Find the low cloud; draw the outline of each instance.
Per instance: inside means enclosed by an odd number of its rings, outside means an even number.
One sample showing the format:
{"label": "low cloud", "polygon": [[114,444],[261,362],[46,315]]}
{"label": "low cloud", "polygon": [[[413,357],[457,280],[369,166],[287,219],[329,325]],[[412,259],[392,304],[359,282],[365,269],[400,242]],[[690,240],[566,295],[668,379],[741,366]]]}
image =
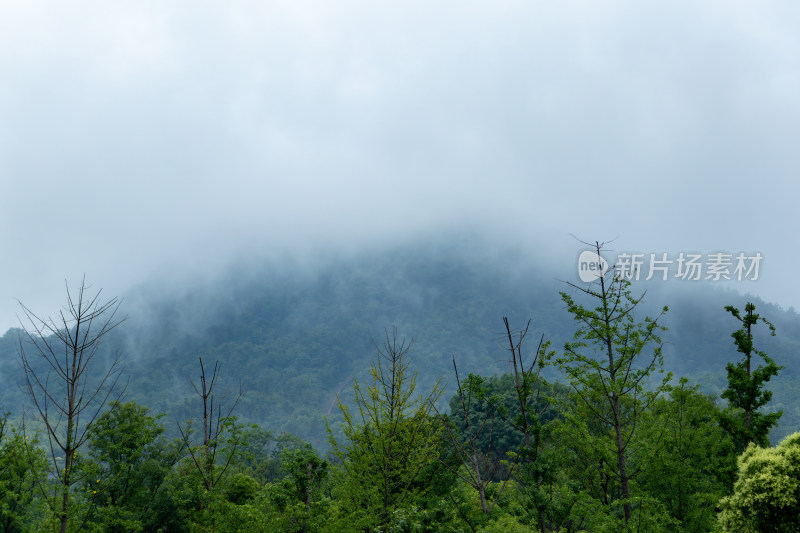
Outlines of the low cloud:
{"label": "low cloud", "polygon": [[2,184],[0,326],[15,326],[13,296],[46,314],[63,300],[63,278],[77,280],[82,274],[114,294],[153,276],[209,276],[242,257],[313,254],[318,249],[354,249],[455,231],[477,231],[537,252],[544,246],[557,262],[572,263],[577,250],[570,232],[588,240],[618,237],[619,247],[646,252],[711,251],[759,251],[766,257],[758,294],[786,306],[800,303],[800,290],[788,286],[800,256],[787,242],[797,190],[798,157],[792,141],[800,123],[797,6],[783,2],[754,5],[745,3],[523,2],[486,3],[238,2],[226,7],[185,2],[112,4],[88,2],[53,7],[42,2],[8,3],[0,7],[0,179]]}

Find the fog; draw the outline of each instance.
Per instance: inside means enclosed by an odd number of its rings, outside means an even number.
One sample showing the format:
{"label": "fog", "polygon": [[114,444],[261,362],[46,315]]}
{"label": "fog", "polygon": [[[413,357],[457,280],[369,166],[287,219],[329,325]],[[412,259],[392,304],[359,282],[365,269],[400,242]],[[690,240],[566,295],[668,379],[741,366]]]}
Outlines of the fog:
{"label": "fog", "polygon": [[759,252],[764,256],[760,279],[741,288],[785,307],[800,305],[800,286],[793,281],[800,254],[793,241],[800,155],[796,147],[800,122],[800,5],[790,2],[391,2],[235,2],[225,6],[202,2],[74,2],[62,5],[31,1],[0,4],[0,330],[17,325],[15,297],[39,314],[55,313],[64,301],[64,279],[76,286],[81,276],[110,296],[155,279],[173,287],[213,280],[229,266],[264,259],[314,264],[329,256],[439,236],[474,234],[487,241],[502,243],[572,276],[581,240],[614,240],[613,249],[651,253]]}

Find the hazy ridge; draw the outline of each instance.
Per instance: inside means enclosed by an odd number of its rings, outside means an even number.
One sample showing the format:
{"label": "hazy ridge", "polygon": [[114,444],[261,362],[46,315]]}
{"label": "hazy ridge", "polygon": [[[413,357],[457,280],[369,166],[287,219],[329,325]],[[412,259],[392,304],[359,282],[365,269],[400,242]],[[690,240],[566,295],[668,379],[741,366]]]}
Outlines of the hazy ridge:
{"label": "hazy ridge", "polygon": [[[195,416],[195,399],[187,378],[199,374],[198,359],[222,362],[221,386],[234,396],[241,382],[242,398],[237,410],[240,419],[258,423],[266,429],[296,433],[319,446],[324,445],[324,418],[336,420],[336,393],[347,399],[354,378],[362,378],[386,329],[396,326],[402,336],[417,338],[412,354],[422,391],[441,376],[448,388],[443,405],[452,393],[452,359],[455,355],[462,373],[502,374],[507,368],[501,317],[508,316],[513,327],[522,327],[531,319],[528,348],[531,353],[542,334],[558,350],[575,328],[560,299],[558,291],[571,290],[560,278],[572,281],[573,272],[555,274],[512,252],[456,242],[433,247],[408,245],[331,259],[314,266],[264,264],[233,269],[223,276],[194,286],[170,289],[157,284],[143,285],[126,295],[123,309],[130,318],[115,334],[108,347],[126,354],[127,396],[176,421]],[[743,307],[748,298],[736,292],[704,284],[667,282],[649,285],[639,318],[656,315],[663,304],[671,308],[662,321],[670,330],[663,335],[666,369],[702,384],[706,391],[719,392],[725,385],[725,362],[738,359],[730,334],[738,324],[722,309],[726,305]],[[800,426],[800,401],[794,391],[800,381],[800,315],[750,297],[757,305],[757,310],[776,325],[777,337],[768,337],[766,328],[756,332],[756,344],[785,368],[770,386],[775,392],[771,407],[785,410],[780,426],[772,435],[773,442]],[[16,356],[17,330],[11,329],[0,340],[0,406],[16,417],[27,403],[18,385],[21,375]],[[547,376],[558,379],[559,373],[550,369]]]}

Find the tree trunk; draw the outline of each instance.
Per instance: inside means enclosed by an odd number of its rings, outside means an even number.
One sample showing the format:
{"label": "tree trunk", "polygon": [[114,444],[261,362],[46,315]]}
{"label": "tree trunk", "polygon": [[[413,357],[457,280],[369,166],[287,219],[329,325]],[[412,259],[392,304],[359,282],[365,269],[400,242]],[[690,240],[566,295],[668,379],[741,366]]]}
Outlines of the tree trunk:
{"label": "tree trunk", "polygon": [[477,455],[473,452],[471,459],[473,464],[477,482],[477,488],[479,493],[481,504],[482,512],[486,515],[488,512],[488,507],[486,499],[485,490],[485,483],[481,477],[480,467],[478,462]]}
{"label": "tree trunk", "polygon": [[619,400],[615,396],[614,401],[614,410],[617,451],[618,468],[620,477],[622,496],[625,501],[623,505],[624,515],[626,524],[630,521],[631,515],[631,511],[629,485],[629,479],[627,474],[623,435],[619,415]]}
{"label": "tree trunk", "polygon": [[306,466],[307,479],[308,479],[306,487],[305,502],[306,506],[310,511],[311,505],[311,495],[312,473],[312,463],[309,461]]}
{"label": "tree trunk", "polygon": [[[623,439],[619,396],[614,392],[612,392],[612,400],[613,418],[616,440],[617,460],[623,500],[625,500],[623,508],[626,526],[631,519],[631,511],[629,485],[629,479],[627,474],[626,463],[624,437]],[[606,328],[604,335],[607,335],[605,341],[609,363],[609,381],[612,387],[616,387],[616,378],[615,361],[613,343],[611,336],[611,312],[609,309],[607,300],[604,297],[603,301],[604,321]],[[600,279],[602,294],[606,294],[605,280],[602,276]]]}

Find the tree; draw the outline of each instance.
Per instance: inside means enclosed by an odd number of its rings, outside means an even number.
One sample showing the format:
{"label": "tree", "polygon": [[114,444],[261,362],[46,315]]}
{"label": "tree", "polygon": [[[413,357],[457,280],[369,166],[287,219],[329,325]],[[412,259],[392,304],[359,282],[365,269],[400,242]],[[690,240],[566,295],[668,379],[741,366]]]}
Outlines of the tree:
{"label": "tree", "polygon": [[720,500],[719,522],[728,531],[754,531],[768,533],[796,532],[800,519],[800,433],[795,433],[784,439],[776,448],[763,448],[751,443],[738,460],[738,474],[733,494]]}
{"label": "tree", "polygon": [[549,405],[542,405],[541,391],[548,384],[539,376],[546,363],[554,357],[555,353],[549,351],[550,341],[544,341],[544,334],[540,339],[533,359],[526,370],[523,360],[522,344],[530,326],[530,322],[521,330],[517,342],[513,337],[508,318],[503,318],[511,355],[511,364],[514,389],[518,405],[518,415],[510,421],[515,428],[522,433],[524,441],[518,453],[522,464],[522,475],[518,478],[523,482],[540,531],[544,533],[556,514],[552,496],[544,487],[554,481],[554,466],[543,450],[550,428],[545,426],[542,419]]}
{"label": "tree", "polygon": [[[720,395],[729,401],[730,409],[723,414],[722,423],[738,443],[740,452],[751,442],[764,446],[769,445],[768,433],[782,415],[782,411],[767,414],[757,411],[771,400],[772,392],[764,389],[765,384],[784,367],[779,366],[764,352],[754,347],[752,328],[761,322],[768,326],[771,336],[775,335],[775,326],[766,319],[755,313],[755,305],[747,302],[744,315],[736,307],[726,305],[725,309],[743,325],[732,334],[737,350],[745,356],[737,363],[728,363],[726,367],[728,378],[728,388]],[[764,359],[765,365],[752,369],[754,354]]]}
{"label": "tree", "polygon": [[688,379],[682,378],[670,392],[668,397],[660,398],[654,403],[652,413],[642,426],[653,447],[660,447],[660,452],[647,458],[648,464],[637,481],[640,487],[653,498],[661,502],[671,517],[675,519],[684,533],[703,533],[715,530],[716,516],[715,509],[720,498],[731,492],[736,473],[736,454],[733,439],[719,424],[720,409],[713,397],[701,393],[698,385],[690,386]]}
{"label": "tree", "polygon": [[0,414],[0,532],[11,533],[34,530],[35,515],[41,505],[40,492],[47,474],[47,459],[36,438],[31,439],[6,422],[8,417]]}
{"label": "tree", "polygon": [[150,509],[156,494],[170,470],[177,460],[181,446],[177,443],[170,443],[163,437],[164,429],[159,420],[162,415],[152,416],[148,409],[133,402],[121,403],[116,401],[110,403],[110,408],[99,417],[89,433],[88,446],[88,462],[84,468],[88,476],[83,483],[87,492],[93,495],[95,522],[101,522],[105,531],[139,531],[151,517]]}
{"label": "tree", "polygon": [[270,502],[279,515],[280,526],[274,528],[275,530],[304,532],[330,530],[326,527],[325,512],[328,506],[323,500],[323,487],[329,473],[327,461],[319,457],[311,445],[307,443],[299,448],[284,448],[280,454],[282,461],[282,470],[288,472],[283,479],[270,485],[266,490]]}
{"label": "tree", "polygon": [[[646,381],[654,372],[663,373],[663,358],[658,333],[666,329],[657,322],[667,310],[666,306],[655,320],[647,317],[641,322],[636,323],[632,314],[644,295],[637,299],[632,296],[629,281],[617,275],[615,269],[610,269],[588,287],[582,287],[569,283],[571,287],[594,301],[597,307],[588,308],[578,303],[567,292],[561,292],[562,299],[579,326],[574,336],[575,341],[565,343],[564,356],[557,358],[557,364],[567,375],[580,405],[586,409],[584,413],[564,413],[583,439],[593,450],[601,462],[600,472],[619,483],[625,525],[631,520],[631,498],[630,483],[644,462],[630,471],[630,458],[641,450],[635,439],[638,425],[653,402],[662,391],[666,390],[671,373],[653,390],[645,390]],[[602,243],[596,242],[594,247],[599,258],[602,251]],[[598,424],[593,432],[586,423],[591,423]]]}
{"label": "tree", "polygon": [[261,484],[282,480],[288,473],[284,467],[283,452],[305,449],[309,444],[299,437],[289,433],[282,433],[276,437],[271,431],[265,430],[255,425],[243,428],[235,465],[238,469],[252,477]]}
{"label": "tree", "polygon": [[199,358],[200,368],[200,379],[199,386],[190,377],[189,379],[195,391],[202,401],[203,414],[202,423],[202,442],[193,441],[194,431],[190,424],[184,427],[178,422],[178,427],[182,441],[189,453],[190,463],[202,483],[202,493],[200,497],[201,513],[191,517],[214,529],[218,510],[213,505],[223,498],[218,488],[237,455],[238,449],[242,441],[242,428],[233,413],[241,397],[241,388],[230,406],[223,411],[224,394],[221,399],[214,394],[219,374],[219,361],[216,362],[210,377],[206,374],[202,358]]}
{"label": "tree", "polygon": [[351,522],[351,527],[370,527],[389,524],[391,512],[408,501],[422,489],[416,484],[424,467],[434,461],[440,445],[440,425],[431,415],[434,404],[442,393],[438,383],[428,395],[414,398],[416,390],[416,374],[409,375],[407,355],[415,341],[398,340],[396,327],[390,336],[387,331],[383,347],[376,346],[378,353],[377,362],[370,365],[371,384],[364,390],[358,380],[353,380],[357,415],[339,399],[338,406],[344,415],[343,431],[346,442],[340,444],[328,426],[329,441],[334,454],[341,463],[341,482],[342,496],[354,519],[361,520],[358,526]]}
{"label": "tree", "polygon": [[101,291],[92,296],[88,294],[84,278],[74,296],[66,284],[67,304],[59,313],[58,318],[41,318],[19,302],[27,322],[18,343],[18,350],[24,374],[23,386],[31,400],[47,435],[55,476],[60,486],[60,498],[52,503],[52,511],[58,514],[61,533],[65,533],[70,515],[70,489],[80,478],[75,469],[78,450],[86,442],[90,429],[116,387],[120,373],[120,358],[117,353],[108,360],[101,357],[100,347],[108,334],[125,320],[116,318],[120,303],[116,297],[104,302],[100,301]]}
{"label": "tree", "polygon": [[[453,362],[458,394],[450,401],[452,420],[443,417],[445,432],[458,458],[458,468],[451,466],[449,461],[441,460],[442,464],[478,493],[482,514],[487,515],[495,508],[510,480],[522,462],[523,474],[517,478],[527,483],[540,531],[545,531],[546,513],[545,499],[540,493],[541,485],[550,473],[543,466],[541,454],[544,436],[541,418],[547,406],[540,403],[540,388],[548,386],[539,376],[547,358],[553,354],[548,353],[549,342],[542,337],[530,364],[523,362],[522,344],[530,326],[530,321],[515,340],[507,317],[503,317],[511,357],[509,361],[513,373],[507,377],[510,391],[504,396],[491,394],[482,377],[472,374],[462,383],[454,357]],[[499,489],[489,497],[487,490],[495,480],[500,481]]]}
{"label": "tree", "polygon": [[[480,498],[478,483],[483,484],[489,511],[496,500],[495,509],[506,499],[517,501],[526,511],[514,514],[524,523],[535,525],[538,530],[557,531],[567,519],[571,502],[568,492],[560,482],[562,477],[558,463],[564,455],[561,442],[554,438],[553,431],[560,417],[556,405],[569,391],[561,382],[549,383],[537,374],[538,362],[551,356],[546,349],[546,343],[541,343],[531,361],[525,366],[529,376],[525,379],[515,380],[513,373],[485,378],[471,373],[466,379],[456,376],[459,389],[450,401],[450,410],[445,431],[453,451],[450,455],[456,460],[442,460],[449,471],[461,467],[461,473],[469,477],[478,465],[479,473],[469,482],[462,476],[457,476]],[[525,415],[528,419],[531,446],[527,448],[520,409],[520,394],[522,392]],[[473,513],[459,513],[466,522],[472,519]],[[510,476],[508,487],[501,491],[505,479]],[[484,517],[477,516],[474,521],[481,524]],[[528,381],[530,387],[516,387]],[[513,355],[510,362],[513,372]]]}
{"label": "tree", "polygon": [[189,378],[194,390],[202,400],[203,408],[203,417],[202,421],[203,431],[201,444],[193,446],[190,440],[191,430],[183,428],[178,422],[179,432],[194,464],[203,481],[206,491],[212,492],[233,461],[237,449],[241,441],[241,429],[237,424],[233,412],[241,396],[241,391],[223,415],[222,402],[215,397],[214,392],[219,374],[219,361],[216,362],[211,377],[207,379],[202,359],[199,359],[201,373],[199,386]]}
{"label": "tree", "polygon": [[[475,417],[474,404],[487,399],[488,389],[484,386],[482,377],[470,373],[465,383],[460,378],[455,358],[452,359],[457,387],[457,394],[451,401],[451,413],[450,417],[440,415],[444,431],[458,459],[456,465],[448,458],[440,458],[441,464],[478,493],[482,513],[487,514],[493,510],[506,486],[517,463],[516,458],[509,467],[502,469],[506,462],[504,458],[496,456],[497,445],[494,441],[495,427],[498,417],[497,409],[492,407],[484,410]],[[505,471],[501,481],[501,487],[493,497],[487,499],[487,489],[501,470]]]}
{"label": "tree", "polygon": [[284,449],[282,455],[284,469],[288,471],[287,479],[291,479],[292,495],[295,499],[303,502],[307,509],[311,509],[312,492],[318,489],[327,476],[328,463],[318,456],[311,445],[307,445],[300,449]]}

